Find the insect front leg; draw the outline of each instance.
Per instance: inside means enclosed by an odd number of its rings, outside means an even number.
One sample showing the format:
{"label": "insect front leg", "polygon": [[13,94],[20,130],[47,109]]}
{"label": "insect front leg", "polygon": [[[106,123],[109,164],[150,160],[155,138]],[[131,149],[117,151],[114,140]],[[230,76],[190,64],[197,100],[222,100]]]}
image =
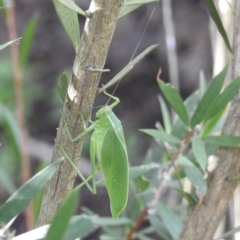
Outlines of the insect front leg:
{"label": "insect front leg", "polygon": [[103,93],[104,91],[104,94],[115,100],[110,106],[110,108],[114,108],[120,101],[119,98],[116,97],[110,94],[108,94],[104,89]]}

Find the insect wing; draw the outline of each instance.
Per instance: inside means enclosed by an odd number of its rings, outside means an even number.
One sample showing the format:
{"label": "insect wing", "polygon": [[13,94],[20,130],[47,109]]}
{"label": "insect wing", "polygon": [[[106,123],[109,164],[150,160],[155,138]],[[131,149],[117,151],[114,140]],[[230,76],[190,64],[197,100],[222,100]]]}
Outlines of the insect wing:
{"label": "insect wing", "polygon": [[101,154],[101,159],[103,172],[108,193],[110,201],[111,212],[114,219],[117,219],[126,206],[128,197],[128,183],[129,179],[128,166],[128,160],[127,153],[115,129],[110,127],[106,132],[103,140]]}

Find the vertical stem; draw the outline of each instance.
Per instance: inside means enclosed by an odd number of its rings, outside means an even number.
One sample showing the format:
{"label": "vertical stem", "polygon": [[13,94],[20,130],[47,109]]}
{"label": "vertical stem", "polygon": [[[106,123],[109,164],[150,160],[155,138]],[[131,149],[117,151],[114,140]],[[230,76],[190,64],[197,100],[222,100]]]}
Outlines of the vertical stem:
{"label": "vertical stem", "polygon": [[76,165],[80,157],[83,141],[83,137],[77,142],[71,142],[68,136],[65,125],[66,120],[72,136],[76,136],[84,131],[84,125],[83,121],[88,122],[90,116],[98,85],[101,76],[101,72],[94,73],[88,70],[91,65],[99,69],[103,69],[108,51],[117,22],[119,10],[124,0],[92,0],[90,6],[91,17],[87,19],[83,31],[79,47],[76,56],[73,68],[72,80],[68,89],[67,97],[66,97],[58,130],[52,158],[52,162],[64,158],[65,160],[61,165],[58,171],[53,177],[46,187],[44,193],[41,206],[40,214],[38,219],[37,226],[41,226],[49,223],[66,196],[68,192],[72,190],[76,174],[74,169],[70,165],[58,146],[62,146]]}
{"label": "vertical stem", "polygon": [[[23,182],[28,181],[31,175],[30,172],[30,167],[28,154],[27,147],[27,141],[28,135],[26,127],[26,123],[24,113],[24,102],[23,98],[22,79],[22,74],[20,66],[19,57],[19,46],[16,44],[12,44],[10,47],[11,51],[12,67],[14,82],[15,101],[16,105],[17,117],[17,121],[19,130],[20,144],[21,165],[22,167],[22,176]],[[15,21],[15,8],[13,2],[10,2],[6,11],[6,19],[9,38],[11,40],[18,38]],[[27,207],[25,214],[27,229],[31,229],[33,226],[33,217],[32,204]]]}

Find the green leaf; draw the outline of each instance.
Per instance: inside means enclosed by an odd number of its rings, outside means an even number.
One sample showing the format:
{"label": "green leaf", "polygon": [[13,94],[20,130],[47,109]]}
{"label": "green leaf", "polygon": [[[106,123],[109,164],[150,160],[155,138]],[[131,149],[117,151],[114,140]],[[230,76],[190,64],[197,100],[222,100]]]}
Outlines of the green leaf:
{"label": "green leaf", "polygon": [[187,112],[181,97],[175,88],[169,84],[165,84],[163,81],[159,80],[158,79],[158,83],[161,89],[163,94],[173,109],[186,126],[190,125],[189,124],[189,121]]}
{"label": "green leaf", "polygon": [[37,21],[37,18],[35,17],[33,17],[28,23],[25,29],[25,31],[23,35],[23,38],[21,42],[20,49],[20,63],[23,68],[25,67],[27,60],[28,59],[31,48],[33,41],[35,33]]}
{"label": "green leaf", "polygon": [[76,4],[71,0],[53,0],[54,5],[57,13],[65,31],[67,34],[76,52],[79,46],[80,42],[80,35],[79,26],[78,17],[76,12],[66,7],[66,1],[69,5],[69,3]]}
{"label": "green leaf", "polygon": [[95,224],[93,222],[90,216],[81,215],[79,216],[72,216],[70,220],[66,231],[62,239],[60,240],[74,240],[78,238],[82,238],[86,237],[91,233],[97,228]]}
{"label": "green leaf", "polygon": [[206,81],[203,71],[200,71],[199,82],[200,97],[201,98],[202,98],[206,90]]}
{"label": "green leaf", "polygon": [[[184,124],[179,118],[177,115],[174,118],[173,124],[172,127],[172,134],[180,139],[184,139],[188,133],[188,130]],[[184,102],[184,104],[188,113],[189,113],[189,116],[191,116],[196,108],[197,105],[199,101],[199,97],[198,94],[194,93],[193,92]]]}
{"label": "green leaf", "polygon": [[158,1],[159,0],[126,0],[123,4],[123,6],[133,5],[140,4],[145,4]]}
{"label": "green leaf", "polygon": [[132,179],[136,178],[143,175],[144,174],[149,171],[156,169],[157,169],[161,166],[157,163],[151,162],[151,163],[143,165],[131,167],[129,170],[129,178]]}
{"label": "green leaf", "polygon": [[40,172],[38,173],[26,183],[10,197],[7,201],[0,209],[0,222],[7,222],[24,210],[28,204],[37,194],[45,185],[51,178],[59,166],[62,161],[58,160],[47,167]]}
{"label": "green leaf", "polygon": [[204,171],[206,170],[207,162],[207,157],[204,145],[201,139],[198,135],[194,135],[193,140],[192,138],[192,143],[193,153],[196,159],[200,166],[203,170]]}
{"label": "green leaf", "polygon": [[74,240],[78,238],[82,238],[86,237],[91,233],[97,228],[95,224],[93,222],[90,216],[81,215],[79,216],[72,216],[70,220],[66,231],[62,239],[60,240]]}
{"label": "green leaf", "polygon": [[134,182],[135,186],[137,190],[137,192],[142,192],[146,190],[149,186],[150,185],[150,181],[145,177],[144,176],[140,176],[136,178],[135,177]]}
{"label": "green leaf", "polygon": [[19,41],[22,37],[15,39],[4,44],[1,44],[0,46],[0,50],[2,50],[10,45],[14,43],[17,44],[19,44]]}
{"label": "green leaf", "polygon": [[119,226],[123,225],[132,224],[132,221],[130,219],[126,218],[119,218],[115,220],[109,217],[104,217],[98,218],[100,217],[93,216],[92,218],[91,216],[91,221],[95,224],[102,227],[105,226]]}
{"label": "green leaf", "polygon": [[[77,191],[73,191],[67,196],[62,204],[56,213],[53,219],[45,240],[59,239],[63,239],[62,238],[67,228],[71,217],[74,213],[75,212],[78,200],[78,193]],[[74,240],[75,238],[70,238],[67,236],[68,238],[65,237],[65,239],[71,240],[72,239]]]}
{"label": "green leaf", "polygon": [[86,15],[86,14],[79,6],[75,4],[74,0],[56,0],[58,1],[71,10],[74,10],[72,11],[76,12],[85,17]]}
{"label": "green leaf", "polygon": [[173,239],[169,232],[166,228],[164,224],[155,216],[150,216],[152,215],[148,216],[149,221],[151,225],[159,236],[166,240],[171,240]]}
{"label": "green leaf", "polygon": [[227,48],[234,58],[234,54],[229,42],[228,37],[223,26],[221,19],[214,4],[214,1],[212,0],[205,0],[205,3],[208,9],[210,14],[218,29],[218,30],[222,36]]}
{"label": "green leaf", "polygon": [[166,133],[163,131],[156,130],[152,129],[141,129],[139,130],[161,141],[168,142],[174,144],[180,144],[181,142],[181,140],[174,136]]}
{"label": "green leaf", "polygon": [[206,136],[201,138],[203,141],[212,144],[217,145],[223,147],[239,147],[240,145],[240,137],[230,136],[224,135],[220,135],[222,136]]}
{"label": "green leaf", "polygon": [[216,99],[220,92],[223,85],[224,80],[226,76],[228,68],[228,64],[218,75],[214,77],[212,81],[204,94],[197,107],[191,120],[191,127],[193,128],[202,121],[205,115],[207,110],[208,110],[215,99]]}
{"label": "green leaf", "polygon": [[160,217],[161,217],[166,228],[171,235],[174,239],[178,238],[181,232],[183,224],[182,222],[176,214],[171,210],[161,203],[159,203],[158,206],[158,213]]}
{"label": "green leaf", "polygon": [[[93,232],[97,228],[95,224],[94,224],[89,216],[82,215],[78,216],[72,216],[68,224],[67,229],[64,234],[62,238],[59,239],[63,240],[74,240],[80,237],[82,238],[86,237]],[[44,239],[49,229],[49,225],[45,225],[43,226],[35,229],[26,233],[19,235],[18,236],[13,238],[13,240],[37,240]]]}
{"label": "green leaf", "polygon": [[126,0],[121,7],[119,12],[118,19],[119,19],[124,16],[130,13],[140,7],[144,4],[157,1],[159,0]]}
{"label": "green leaf", "polygon": [[221,111],[212,118],[205,124],[204,124],[203,128],[200,133],[200,136],[204,136],[208,135],[212,132],[214,132],[216,128],[216,131],[222,129],[222,127],[225,121],[226,116],[223,116],[223,115],[225,111],[225,109],[224,109]]}
{"label": "green leaf", "polygon": [[57,87],[57,91],[60,98],[63,103],[64,103],[68,88],[69,83],[68,76],[66,71],[64,71],[60,76],[58,80]]}
{"label": "green leaf", "polygon": [[166,133],[169,134],[170,134],[172,130],[171,121],[170,114],[166,105],[162,97],[160,96],[158,96],[159,102],[161,107],[163,119],[163,121]]}
{"label": "green leaf", "polygon": [[49,225],[46,225],[42,226],[27,232],[17,236],[12,239],[13,240],[40,240],[44,239],[49,228]]}
{"label": "green leaf", "polygon": [[213,117],[225,108],[227,104],[231,101],[238,92],[240,88],[240,77],[238,77],[229,84],[221,94],[217,96],[217,97],[208,109],[205,115],[204,116],[203,121],[205,122],[212,118]]}
{"label": "green leaf", "polygon": [[140,233],[137,233],[136,235],[137,239],[142,240],[153,240],[155,239],[148,237],[150,236],[146,236]]}
{"label": "green leaf", "polygon": [[187,201],[190,206],[194,206],[198,204],[199,202],[199,201],[196,196],[183,191],[182,189],[174,189],[181,194]]}
{"label": "green leaf", "polygon": [[207,186],[206,181],[203,176],[201,172],[199,170],[190,160],[183,156],[181,156],[179,160],[183,167],[187,177],[188,177],[191,182],[196,189],[198,195],[205,195],[207,191]]}

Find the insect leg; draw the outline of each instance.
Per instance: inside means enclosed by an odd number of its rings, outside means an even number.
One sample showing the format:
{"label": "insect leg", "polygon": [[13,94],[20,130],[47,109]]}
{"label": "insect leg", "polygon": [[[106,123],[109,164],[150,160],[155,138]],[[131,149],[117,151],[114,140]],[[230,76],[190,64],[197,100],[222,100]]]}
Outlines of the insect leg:
{"label": "insect leg", "polygon": [[73,162],[66,152],[64,148],[58,144],[57,144],[60,149],[67,159],[70,164],[76,172],[80,178],[81,178],[84,183],[88,188],[90,191],[94,193],[94,189],[92,188],[91,187],[80,171],[78,169]]}
{"label": "insect leg", "polygon": [[104,94],[115,100],[110,106],[110,108],[114,108],[120,101],[119,98],[112,96],[114,95],[108,94],[104,89],[103,93],[104,91]]}

